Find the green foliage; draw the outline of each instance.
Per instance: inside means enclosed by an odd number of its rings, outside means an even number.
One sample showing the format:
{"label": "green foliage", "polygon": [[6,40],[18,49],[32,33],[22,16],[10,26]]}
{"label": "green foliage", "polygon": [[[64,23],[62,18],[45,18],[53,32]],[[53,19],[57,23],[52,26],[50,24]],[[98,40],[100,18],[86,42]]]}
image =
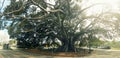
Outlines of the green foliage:
{"label": "green foliage", "polygon": [[96,47],[100,46],[104,44],[104,42],[100,40],[95,38],[95,39],[90,40],[90,44],[92,47]]}
{"label": "green foliage", "polygon": [[[43,0],[29,0],[25,1],[19,0],[18,2],[12,1],[11,0],[11,4],[6,8],[4,13],[10,12],[8,15],[7,13],[5,17],[11,19],[13,21],[9,28],[8,28],[10,36],[12,37],[16,37],[18,41],[18,45],[19,47],[28,48],[36,48],[41,46],[45,44],[49,45],[50,47],[52,44],[56,44],[60,47],[56,48],[60,51],[75,51],[75,47],[74,45],[75,41],[81,41],[80,46],[81,44],[85,45],[85,42],[87,46],[89,44],[94,45],[98,45],[99,40],[95,39],[96,40],[92,39],[96,36],[93,36],[98,33],[99,29],[99,28],[94,27],[94,23],[92,23],[96,21],[91,22],[87,27],[86,25],[87,19],[88,19],[84,13],[80,13],[87,9],[87,8],[82,10],[80,5],[74,3],[71,3],[71,0],[57,0],[55,5],[50,5],[46,2]],[[56,39],[58,39],[60,42],[57,42],[56,43]],[[46,10],[46,8],[48,8],[51,10]],[[40,11],[39,11],[35,9],[40,9]],[[75,6],[71,6],[74,4],[75,4]],[[60,44],[61,41],[62,45],[60,45]],[[17,7],[19,8],[14,8]],[[34,7],[31,7],[32,6]],[[43,43],[44,42],[46,43]],[[88,43],[89,42],[91,43]]]}
{"label": "green foliage", "polygon": [[113,42],[105,42],[104,46],[105,45],[111,46],[113,49],[120,49],[120,42],[118,41],[119,42],[115,41],[111,41]]}

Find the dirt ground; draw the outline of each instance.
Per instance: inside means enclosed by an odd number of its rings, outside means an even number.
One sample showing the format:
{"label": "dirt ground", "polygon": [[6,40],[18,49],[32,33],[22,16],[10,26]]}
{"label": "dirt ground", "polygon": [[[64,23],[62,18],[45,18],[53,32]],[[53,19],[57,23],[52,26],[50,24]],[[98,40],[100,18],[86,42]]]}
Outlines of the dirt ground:
{"label": "dirt ground", "polygon": [[[118,50],[98,50],[96,51],[92,54],[90,56],[80,57],[82,58],[120,58],[120,51]],[[79,57],[75,57],[78,58],[79,58]]]}
{"label": "dirt ground", "polygon": [[106,50],[100,49],[102,50],[97,50],[93,51],[93,53],[89,55],[82,57],[71,57],[57,56],[49,56],[43,55],[36,53],[31,53],[23,51],[15,50],[4,50],[0,49],[0,58],[8,58],[12,57],[13,58],[22,58],[20,57],[25,58],[120,58],[120,50]]}
{"label": "dirt ground", "polygon": [[9,50],[0,50],[0,58],[120,58],[120,51],[102,51],[104,50],[100,51],[97,51],[92,54],[88,56],[80,57],[64,57],[60,56],[62,57],[58,56],[49,56],[38,54],[31,53],[27,52],[19,51],[13,50],[15,51]]}
{"label": "dirt ground", "polygon": [[[54,58],[120,58],[120,50],[109,50],[101,49],[99,50],[100,49],[93,51],[92,54],[80,57],[77,56],[73,57],[65,57],[68,55],[64,56],[51,56]],[[72,52],[70,55],[73,54]],[[63,54],[65,53],[60,53]]]}

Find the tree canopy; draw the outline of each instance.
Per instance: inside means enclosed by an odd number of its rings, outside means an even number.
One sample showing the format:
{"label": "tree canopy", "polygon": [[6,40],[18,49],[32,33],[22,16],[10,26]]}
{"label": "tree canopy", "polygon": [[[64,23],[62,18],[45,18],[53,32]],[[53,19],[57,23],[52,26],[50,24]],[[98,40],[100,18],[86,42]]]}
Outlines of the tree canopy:
{"label": "tree canopy", "polygon": [[88,44],[93,41],[90,40],[95,39],[97,38],[96,34],[101,34],[107,32],[105,29],[98,26],[97,25],[98,22],[101,22],[101,20],[99,20],[101,16],[101,14],[98,16],[90,15],[92,16],[87,16],[84,11],[95,5],[97,4],[95,4],[90,6],[83,9],[81,5],[76,3],[77,2],[82,3],[82,0],[81,1],[73,0],[10,0],[10,5],[9,5],[5,8],[4,12],[0,14],[0,17],[4,17],[4,19],[11,20],[12,22],[8,28],[8,31],[11,37],[16,38],[17,38],[19,46],[25,48],[36,48],[40,47],[40,48],[44,45],[53,46],[57,46],[57,49],[54,50],[63,51],[76,51],[75,43],[78,41],[80,41],[80,43],[76,43],[80,46],[84,45],[88,45]]}

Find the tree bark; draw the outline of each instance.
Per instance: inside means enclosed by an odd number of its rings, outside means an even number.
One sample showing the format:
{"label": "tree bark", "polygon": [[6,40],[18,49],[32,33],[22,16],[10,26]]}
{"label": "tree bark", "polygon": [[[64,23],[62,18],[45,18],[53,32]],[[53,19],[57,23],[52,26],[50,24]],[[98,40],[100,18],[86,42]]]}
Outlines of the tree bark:
{"label": "tree bark", "polygon": [[9,44],[4,44],[3,47],[3,49],[8,50],[10,49]]}
{"label": "tree bark", "polygon": [[69,40],[65,40],[67,41],[62,41],[63,43],[64,44],[60,47],[59,47],[57,51],[62,52],[75,52],[75,48],[73,43]]}

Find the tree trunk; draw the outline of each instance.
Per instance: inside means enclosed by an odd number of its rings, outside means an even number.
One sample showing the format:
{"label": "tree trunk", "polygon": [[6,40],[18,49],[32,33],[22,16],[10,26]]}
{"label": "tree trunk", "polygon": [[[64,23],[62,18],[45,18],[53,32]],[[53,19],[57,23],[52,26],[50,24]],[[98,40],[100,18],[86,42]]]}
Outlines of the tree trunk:
{"label": "tree trunk", "polygon": [[68,52],[75,52],[75,48],[73,44],[69,43],[68,44]]}
{"label": "tree trunk", "polygon": [[3,49],[8,50],[10,49],[9,44],[4,44],[3,47]]}
{"label": "tree trunk", "polygon": [[75,48],[73,43],[69,40],[67,41],[68,40],[64,41],[62,46],[59,48],[58,49],[59,52],[75,52]]}

